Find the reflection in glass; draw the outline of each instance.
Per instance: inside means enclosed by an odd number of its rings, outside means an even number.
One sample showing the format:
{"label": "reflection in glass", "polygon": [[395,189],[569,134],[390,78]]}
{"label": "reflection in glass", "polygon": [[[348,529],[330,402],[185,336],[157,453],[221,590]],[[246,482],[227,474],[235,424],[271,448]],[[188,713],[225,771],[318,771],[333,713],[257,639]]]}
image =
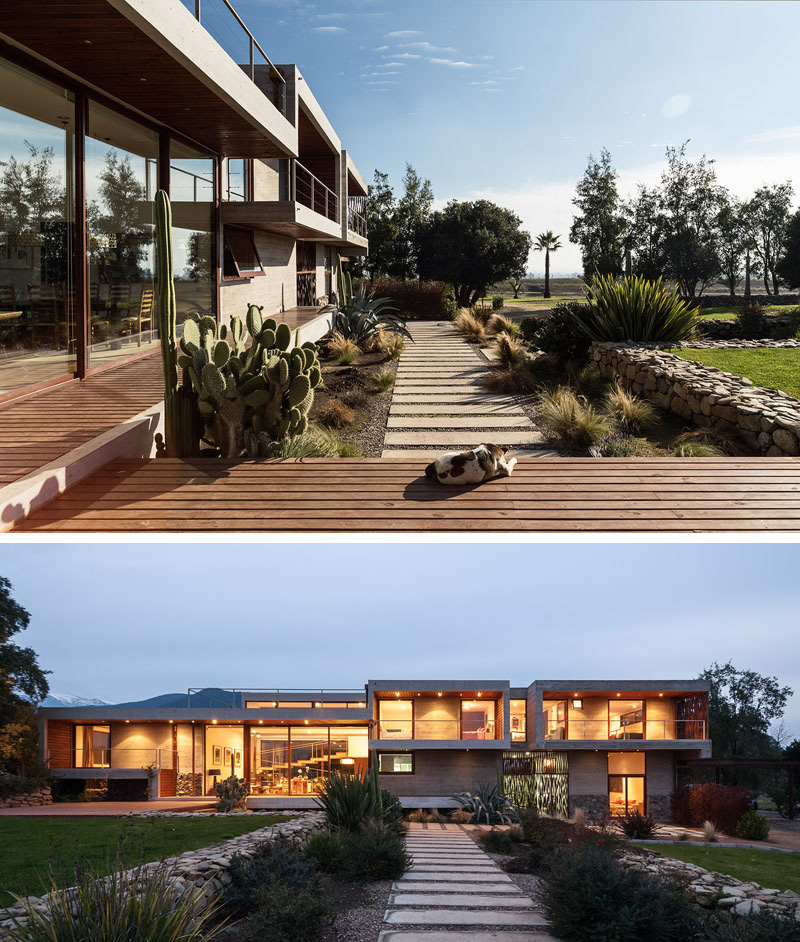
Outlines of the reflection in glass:
{"label": "reflection in glass", "polygon": [[71,93],[0,59],[0,193],[0,396],[25,386],[63,376],[75,370],[74,225],[74,105]]}
{"label": "reflection in glass", "polygon": [[296,795],[312,794],[318,791],[323,783],[328,771],[329,732],[327,727],[304,727],[292,727],[291,744],[291,794]]}
{"label": "reflection in glass", "polygon": [[289,793],[289,773],[288,728],[270,728],[251,730],[251,793],[277,795]]}
{"label": "reflection in glass", "polygon": [[155,250],[154,245],[154,197],[157,186],[158,136],[152,131],[117,115],[105,107],[91,102],[86,147],[86,174],[90,309],[89,366],[94,367],[155,347],[157,343],[154,303]]}
{"label": "reflection in glass", "polygon": [[170,177],[170,191],[173,215],[173,250],[178,324],[182,322],[189,313],[216,316],[216,248],[214,234],[214,159],[204,156],[193,149],[173,140],[171,144]]}

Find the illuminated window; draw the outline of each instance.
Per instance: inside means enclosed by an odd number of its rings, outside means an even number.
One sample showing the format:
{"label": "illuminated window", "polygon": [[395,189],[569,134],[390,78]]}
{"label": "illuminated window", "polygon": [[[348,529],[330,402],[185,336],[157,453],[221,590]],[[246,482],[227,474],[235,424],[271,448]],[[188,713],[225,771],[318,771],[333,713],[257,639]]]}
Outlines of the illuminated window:
{"label": "illuminated window", "polygon": [[380,753],[378,756],[378,765],[380,774],[414,774],[414,758],[413,753]]}
{"label": "illuminated window", "polygon": [[379,735],[381,739],[413,739],[413,702],[409,700],[398,700],[379,700]]}
{"label": "illuminated window", "polygon": [[510,699],[510,715],[511,737],[512,741],[526,741],[526,700],[522,699]]}

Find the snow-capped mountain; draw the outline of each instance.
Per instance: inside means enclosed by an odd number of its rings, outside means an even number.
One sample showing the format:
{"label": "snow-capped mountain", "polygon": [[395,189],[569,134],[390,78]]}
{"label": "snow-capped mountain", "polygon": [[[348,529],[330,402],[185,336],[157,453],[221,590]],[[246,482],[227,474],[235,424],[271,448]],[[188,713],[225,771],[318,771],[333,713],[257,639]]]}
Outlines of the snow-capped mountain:
{"label": "snow-capped mountain", "polygon": [[48,707],[98,706],[105,705],[112,705],[110,701],[106,701],[101,699],[84,697],[66,694],[57,694],[51,693],[42,701],[41,706]]}

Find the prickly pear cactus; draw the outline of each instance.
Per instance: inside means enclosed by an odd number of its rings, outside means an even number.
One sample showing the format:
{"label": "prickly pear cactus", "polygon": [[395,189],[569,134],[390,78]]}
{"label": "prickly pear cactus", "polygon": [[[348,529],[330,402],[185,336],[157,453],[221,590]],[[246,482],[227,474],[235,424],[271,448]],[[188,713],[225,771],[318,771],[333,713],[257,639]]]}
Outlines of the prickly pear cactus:
{"label": "prickly pear cactus", "polygon": [[232,317],[230,329],[209,317],[190,316],[185,322],[178,365],[183,369],[184,385],[194,391],[205,426],[204,440],[224,458],[235,458],[245,454],[251,457],[269,457],[283,438],[301,434],[306,430],[315,387],[320,385],[322,377],[315,343],[300,343],[298,330],[292,345],[292,333],[288,325],[262,315],[263,308],[250,304],[245,319]]}

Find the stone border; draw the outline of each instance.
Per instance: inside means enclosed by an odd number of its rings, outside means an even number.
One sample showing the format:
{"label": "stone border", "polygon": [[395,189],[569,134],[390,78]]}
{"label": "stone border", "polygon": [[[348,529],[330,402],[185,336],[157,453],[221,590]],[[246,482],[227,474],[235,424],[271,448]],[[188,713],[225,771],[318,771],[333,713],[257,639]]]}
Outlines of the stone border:
{"label": "stone border", "polygon": [[788,457],[800,455],[800,401],[784,392],[754,386],[752,380],[664,352],[661,344],[593,342],[589,355],[601,374],[621,383],[661,408],[675,413],[701,427],[737,437],[754,452],[769,457]]}
{"label": "stone border", "polygon": [[684,846],[732,848],[755,850],[760,850],[777,853],[793,855],[800,855],[800,850],[795,850],[788,848],[775,847],[758,843],[748,844],[718,841],[714,842],[702,841],[680,840],[662,839],[655,837],[648,839],[627,839],[627,843],[634,844],[650,844],[655,843],[669,845]]}
{"label": "stone border", "polygon": [[[793,891],[765,888],[756,883],[741,881],[729,875],[722,874],[673,858],[660,856],[657,852],[646,847],[635,854],[622,854],[620,861],[623,866],[643,870],[674,881],[687,883],[687,891],[697,904],[705,908],[717,908],[730,911],[737,916],[757,913],[765,909],[776,915],[793,919],[800,924],[800,894]],[[718,844],[719,848],[735,846],[730,844]]]}
{"label": "stone border", "polygon": [[23,807],[52,805],[53,801],[51,791],[51,786],[47,785],[31,790],[33,791],[20,793],[0,799],[0,809]]}
{"label": "stone border", "polygon": [[774,348],[800,348],[800,340],[794,339],[779,340],[771,339],[750,340],[730,339],[709,340],[705,339],[694,339],[679,344],[661,345],[662,350],[671,347],[679,347],[683,349],[701,349],[712,348],[729,349]]}
{"label": "stone border", "polygon": [[[325,815],[321,812],[301,812],[294,815],[292,820],[257,829],[246,834],[187,852],[174,857],[145,864],[143,869],[148,873],[167,868],[177,898],[188,892],[196,893],[199,901],[207,901],[218,895],[224,888],[229,879],[226,872],[235,853],[249,857],[260,844],[285,837],[294,842],[300,842],[325,826]],[[9,937],[1,930],[13,928],[12,916],[19,918],[25,914],[24,906],[20,903],[0,911],[0,939]],[[178,812],[144,812],[139,814],[133,813],[121,817],[167,817],[174,816],[207,817],[202,813],[185,815]],[[25,900],[36,908],[42,909],[47,906],[48,896],[38,897],[29,897]]]}

